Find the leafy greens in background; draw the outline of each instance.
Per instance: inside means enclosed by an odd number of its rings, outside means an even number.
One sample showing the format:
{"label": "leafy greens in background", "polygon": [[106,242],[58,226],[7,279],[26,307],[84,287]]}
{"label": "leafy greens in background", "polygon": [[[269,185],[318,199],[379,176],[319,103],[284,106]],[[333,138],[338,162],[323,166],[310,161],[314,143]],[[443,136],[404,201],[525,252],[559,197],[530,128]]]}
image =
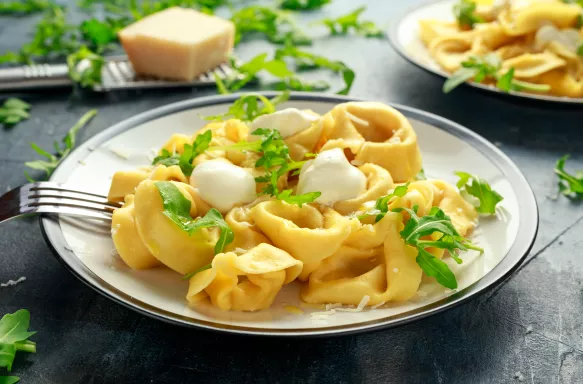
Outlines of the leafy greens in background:
{"label": "leafy greens in background", "polygon": [[382,30],[378,28],[374,22],[368,21],[363,21],[359,20],[360,15],[366,10],[366,6],[363,6],[345,15],[335,18],[326,18],[320,21],[320,23],[328,27],[331,35],[347,35],[351,30],[360,35],[367,37],[383,38],[384,34]]}
{"label": "leafy greens in background", "polygon": [[280,5],[280,8],[285,9],[300,11],[305,11],[321,9],[324,5],[329,4],[332,0],[283,0]]}
{"label": "leafy greens in background", "polygon": [[17,350],[32,353],[36,353],[36,343],[29,340],[28,339],[36,333],[28,331],[30,323],[30,314],[28,310],[24,309],[20,309],[14,313],[4,315],[0,321],[0,367],[5,367],[10,373]]}
{"label": "leafy greens in background", "polygon": [[478,213],[493,215],[495,212],[496,205],[504,199],[498,192],[494,191],[486,180],[471,174],[459,171],[454,173],[460,178],[456,184],[462,196],[467,197],[467,195],[473,196],[473,198],[478,202],[475,208]]}
{"label": "leafy greens in background", "polygon": [[38,12],[43,11],[50,7],[52,3],[46,0],[23,0],[19,1],[12,1],[4,2],[0,3],[0,15],[15,14],[29,14]]}
{"label": "leafy greens in background", "polygon": [[578,171],[573,174],[568,173],[565,169],[565,164],[569,157],[569,155],[565,155],[558,160],[557,160],[554,171],[557,175],[559,180],[558,183],[559,192],[565,196],[571,199],[583,199],[583,171]]}
{"label": "leafy greens in background", "polygon": [[461,67],[447,79],[443,85],[443,92],[448,93],[466,81],[471,80],[477,83],[481,83],[486,80],[492,80],[496,82],[496,86],[501,90],[505,92],[525,90],[536,92],[547,92],[551,89],[549,85],[531,83],[514,79],[514,68],[510,68],[502,75],[501,59],[495,53],[491,53],[483,56],[473,56],[461,63]]}
{"label": "leafy greens in background", "polygon": [[[40,160],[25,162],[25,166],[29,167],[29,168],[44,171],[47,179],[60,163],[72,150],[75,146],[76,136],[79,130],[88,124],[91,119],[96,115],[97,111],[95,110],[90,110],[82,116],[72,128],[68,132],[60,144],[57,140],[54,143],[55,154],[50,153],[49,151],[41,148],[35,143],[31,143],[31,146],[35,152],[47,159],[48,160]],[[26,178],[33,183],[35,180],[25,172]]]}
{"label": "leafy greens in background", "polygon": [[93,87],[101,84],[101,74],[102,68],[105,63],[105,61],[103,57],[94,53],[83,45],[78,51],[68,56],[67,61],[69,75],[71,79],[82,87]]}
{"label": "leafy greens in background", "polygon": [[31,105],[19,99],[15,98],[8,98],[3,104],[0,108],[0,122],[6,126],[12,126],[24,120],[28,119],[30,115],[29,111],[31,107]]}

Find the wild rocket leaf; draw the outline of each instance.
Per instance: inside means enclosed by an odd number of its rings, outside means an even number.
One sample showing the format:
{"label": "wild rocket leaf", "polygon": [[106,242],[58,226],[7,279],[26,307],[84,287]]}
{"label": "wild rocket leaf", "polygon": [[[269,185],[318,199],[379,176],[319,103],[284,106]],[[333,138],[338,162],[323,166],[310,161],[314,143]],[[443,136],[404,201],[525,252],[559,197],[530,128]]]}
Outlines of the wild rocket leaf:
{"label": "wild rocket leaf", "polygon": [[0,123],[8,127],[16,124],[27,119],[31,116],[29,112],[31,105],[19,99],[15,98],[8,98],[3,104],[0,108]]}
{"label": "wild rocket leaf", "polygon": [[474,197],[478,201],[478,205],[475,207],[478,212],[484,214],[495,214],[496,205],[502,201],[503,197],[497,192],[493,190],[487,181],[477,176],[464,172],[459,171],[455,173],[459,178],[457,185],[463,195],[468,194]]}
{"label": "wild rocket leaf", "polygon": [[209,130],[201,134],[197,135],[192,144],[185,144],[182,154],[172,153],[165,149],[162,149],[161,153],[153,159],[152,165],[162,164],[161,165],[169,166],[178,165],[185,176],[190,176],[194,168],[192,164],[193,160],[199,155],[206,151],[209,146],[212,139],[212,132]]}
{"label": "wild rocket leaf", "polygon": [[28,331],[30,323],[30,315],[29,311],[25,309],[21,309],[14,313],[4,315],[0,321],[0,367],[5,367],[10,372],[17,351],[23,351],[32,353],[36,353],[36,343],[27,340],[37,332]]}
{"label": "wild rocket leaf", "polygon": [[573,174],[569,173],[565,170],[565,165],[570,155],[565,155],[556,161],[556,165],[554,170],[557,175],[559,179],[558,184],[559,192],[565,196],[572,199],[583,199],[583,171],[578,171]]}

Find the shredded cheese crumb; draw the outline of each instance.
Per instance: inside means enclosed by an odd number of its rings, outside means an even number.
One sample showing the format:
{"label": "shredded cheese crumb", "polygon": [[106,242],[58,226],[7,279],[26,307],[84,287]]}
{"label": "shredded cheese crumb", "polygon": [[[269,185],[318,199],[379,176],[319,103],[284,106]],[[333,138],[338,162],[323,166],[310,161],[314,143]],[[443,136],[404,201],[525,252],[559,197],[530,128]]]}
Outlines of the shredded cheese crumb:
{"label": "shredded cheese crumb", "polygon": [[328,312],[329,310],[342,307],[342,304],[340,303],[329,303],[331,304],[326,304],[326,306],[325,307]]}
{"label": "shredded cheese crumb", "polygon": [[129,159],[129,158],[131,155],[127,150],[119,148],[109,148],[110,151],[119,157],[125,160]]}
{"label": "shredded cheese crumb", "polygon": [[399,269],[397,268],[393,268],[393,272],[395,273],[399,272]]}
{"label": "shredded cheese crumb", "polygon": [[371,309],[376,309],[380,307],[386,303],[387,302],[383,301],[373,306],[371,306]]}
{"label": "shredded cheese crumb", "polygon": [[351,164],[355,166],[361,166],[365,163],[361,160],[357,160],[355,159],[351,161]]}
{"label": "shredded cheese crumb", "polygon": [[0,283],[0,287],[5,287],[14,286],[26,280],[26,277],[22,276],[24,277],[21,277],[16,280],[9,280],[5,283]]}
{"label": "shredded cheese crumb", "polygon": [[237,255],[245,253],[246,251],[245,249],[238,247],[234,249],[233,252],[234,253],[239,254]]}
{"label": "shredded cheese crumb", "polygon": [[533,332],[533,327],[532,325],[528,325],[526,328],[526,331],[524,331],[528,334],[532,332]]}
{"label": "shredded cheese crumb", "polygon": [[86,166],[87,165],[85,161],[84,160],[80,160],[77,162],[81,165]]}
{"label": "shredded cheese crumb", "polygon": [[514,378],[519,379],[517,380],[521,382],[524,381],[524,377],[522,373],[519,371],[517,371],[514,376]]}
{"label": "shredded cheese crumb", "polygon": [[338,311],[349,312],[361,312],[370,300],[370,296],[366,295],[361,299],[361,300],[357,307],[358,308],[339,308],[335,309]]}
{"label": "shredded cheese crumb", "polygon": [[116,224],[111,230],[111,235],[114,236],[116,235],[118,230],[119,230],[120,226],[120,224]]}
{"label": "shredded cheese crumb", "polygon": [[148,152],[147,158],[151,163],[158,154],[158,150],[155,148],[151,148],[149,154]]}

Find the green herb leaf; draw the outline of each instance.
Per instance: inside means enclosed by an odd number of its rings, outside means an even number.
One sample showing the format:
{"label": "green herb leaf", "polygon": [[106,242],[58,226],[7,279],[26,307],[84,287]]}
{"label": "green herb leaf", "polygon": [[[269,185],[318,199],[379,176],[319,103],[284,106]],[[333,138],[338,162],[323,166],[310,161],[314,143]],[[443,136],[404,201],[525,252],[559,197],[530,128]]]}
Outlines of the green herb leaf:
{"label": "green herb leaf", "polygon": [[[20,378],[16,376],[0,376],[0,384],[13,384],[19,382]],[[2,360],[1,356],[0,358],[0,362]],[[0,346],[0,352],[2,348]]]}
{"label": "green herb leaf", "polygon": [[289,40],[295,45],[310,45],[313,41],[299,29],[294,20],[288,12],[279,10],[264,6],[248,6],[238,10],[232,15],[231,20],[236,25],[235,44],[237,44],[245,37],[252,34],[257,33],[263,34],[271,42],[277,44],[282,44]]}
{"label": "green herb leaf", "polygon": [[583,171],[579,171],[574,174],[570,174],[565,170],[565,166],[566,162],[570,156],[567,154],[557,160],[554,171],[557,175],[559,179],[558,184],[559,192],[565,196],[571,199],[583,199]]}
{"label": "green herb leaf", "polygon": [[370,216],[375,216],[375,223],[383,219],[389,211],[388,207],[391,202],[398,198],[405,196],[408,190],[410,183],[406,183],[406,184],[398,186],[390,193],[377,199],[376,201],[374,210],[363,214],[358,216],[358,220],[362,220]]}
{"label": "green herb leaf", "polygon": [[193,219],[190,214],[191,203],[172,182],[162,181],[155,183],[163,202],[164,214],[184,231],[191,235],[195,232],[203,228],[216,227],[220,229],[220,235],[215,247],[215,254],[222,253],[226,245],[234,241],[234,233],[224,220],[220,212],[214,208],[211,208],[204,217]]}
{"label": "green herb leaf", "polygon": [[427,178],[425,174],[423,167],[415,177],[415,180],[419,181],[420,180],[427,180]]}
{"label": "green herb leaf", "polygon": [[245,121],[252,121],[259,116],[272,113],[276,111],[276,106],[289,100],[289,91],[285,91],[271,99],[269,99],[262,95],[257,93],[251,93],[245,94],[236,100],[234,102],[229,108],[227,112],[222,114],[204,117],[205,120],[210,120],[221,121],[227,119],[233,118]]}
{"label": "green herb leaf", "polygon": [[12,126],[30,117],[29,111],[31,106],[27,103],[19,99],[15,98],[8,98],[0,108],[0,122],[6,126]]}
{"label": "green herb leaf", "polygon": [[286,203],[298,205],[300,208],[305,204],[311,203],[315,201],[321,194],[321,192],[309,192],[304,194],[296,195],[292,195],[292,189],[287,189],[278,193],[276,197],[279,200],[285,201]]}
{"label": "green herb leaf", "polygon": [[498,79],[496,86],[500,89],[505,92],[509,92],[512,88],[514,73],[514,68],[510,68],[507,72]]}
{"label": "green herb leaf", "polygon": [[323,24],[329,28],[332,35],[346,35],[352,30],[358,34],[367,37],[384,38],[384,34],[382,30],[376,26],[372,21],[362,21],[358,20],[361,14],[366,10],[366,6],[362,6],[347,14],[334,19],[328,18],[321,20],[319,23]]}
{"label": "green herb leaf", "polygon": [[454,14],[459,26],[463,28],[473,29],[475,24],[484,22],[483,18],[475,13],[477,6],[475,2],[471,0],[461,0],[453,7]]}
{"label": "green herb leaf", "polygon": [[280,8],[285,9],[298,11],[317,10],[321,8],[325,5],[330,3],[332,0],[283,0],[280,5]]}
{"label": "green herb leaf", "polygon": [[22,0],[20,1],[12,1],[0,3],[0,15],[19,14],[29,14],[38,12],[43,11],[54,5],[52,3],[46,0]]}
{"label": "green herb leaf", "polygon": [[194,168],[192,164],[193,160],[209,148],[210,143],[212,139],[212,132],[209,130],[201,134],[197,135],[192,145],[188,144],[185,144],[182,154],[170,153],[167,149],[162,149],[161,154],[154,158],[152,164],[156,165],[160,164],[168,167],[171,166],[176,165],[180,166],[182,173],[186,176],[190,176]]}
{"label": "green herb leaf", "polygon": [[208,264],[203,266],[194,271],[183,276],[182,280],[188,280],[194,276],[195,275],[205,270],[211,269],[212,267],[212,263],[210,263]]}
{"label": "green herb leaf", "polygon": [[[457,281],[447,264],[431,255],[425,248],[431,247],[444,249],[448,250],[453,259],[459,264],[463,262],[459,257],[459,251],[475,250],[483,252],[483,249],[471,243],[469,239],[463,237],[458,233],[450,219],[439,207],[433,207],[428,214],[422,217],[417,216],[417,205],[413,209],[403,208],[396,208],[392,212],[407,212],[409,216],[404,228],[400,233],[406,244],[417,248],[418,254],[416,261],[426,274],[435,278],[442,285],[453,290],[457,288]],[[436,240],[424,240],[437,233],[442,235]]]}
{"label": "green herb leaf", "polygon": [[342,62],[338,61],[333,61],[323,56],[299,49],[291,45],[286,45],[286,47],[278,49],[275,54],[276,59],[293,58],[298,69],[299,70],[308,70],[320,68],[324,68],[329,69],[336,73],[341,73],[345,82],[345,87],[336,93],[345,95],[349,93],[350,90],[355,77],[354,71]]}
{"label": "green herb leaf", "polygon": [[477,199],[478,203],[476,207],[476,211],[483,214],[495,214],[495,208],[497,204],[503,200],[503,198],[500,194],[493,190],[487,181],[474,175],[464,172],[458,171],[454,173],[460,178],[456,184],[463,196],[467,194],[472,196]]}
{"label": "green herb leaf", "polygon": [[[97,110],[90,110],[82,116],[72,128],[68,132],[66,136],[62,139],[62,144],[57,141],[53,142],[56,152],[54,155],[43,149],[34,143],[30,143],[33,150],[42,156],[46,157],[47,161],[41,160],[25,162],[25,166],[36,170],[40,170],[46,173],[48,179],[54,170],[67,155],[71,152],[75,145],[75,139],[79,130],[88,124],[91,119],[97,114]],[[26,172],[24,173],[29,181],[35,181]]]}
{"label": "green herb leaf", "polygon": [[98,86],[101,84],[101,74],[102,68],[105,63],[104,58],[88,49],[86,46],[82,46],[78,51],[68,56],[67,61],[70,79],[84,88]]}
{"label": "green herb leaf", "polygon": [[30,315],[29,311],[25,309],[21,309],[14,313],[4,315],[0,322],[0,367],[6,367],[10,373],[15,355],[17,351],[23,351],[32,353],[36,353],[36,343],[26,340],[37,332],[28,332],[30,321]]}
{"label": "green herb leaf", "polygon": [[448,93],[463,83],[475,77],[478,72],[477,68],[471,68],[461,67],[451,76],[444,82],[442,89],[443,93]]}

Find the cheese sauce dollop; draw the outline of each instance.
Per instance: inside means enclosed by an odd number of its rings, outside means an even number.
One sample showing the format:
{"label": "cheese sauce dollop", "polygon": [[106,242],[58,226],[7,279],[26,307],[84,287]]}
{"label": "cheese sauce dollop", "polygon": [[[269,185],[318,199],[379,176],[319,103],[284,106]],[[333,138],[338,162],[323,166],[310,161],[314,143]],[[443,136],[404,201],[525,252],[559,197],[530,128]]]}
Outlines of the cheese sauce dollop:
{"label": "cheese sauce dollop", "polygon": [[210,205],[223,213],[227,212],[236,205],[252,202],[256,199],[256,186],[254,177],[247,172],[242,168],[220,159],[206,161],[196,166],[192,173],[190,180],[190,184],[197,189],[202,199]]}
{"label": "cheese sauce dollop", "polygon": [[[251,132],[258,128],[262,128],[278,130],[284,139],[309,128],[313,122],[317,121],[320,117],[298,109],[296,108],[288,108],[286,109],[269,114],[257,117],[251,124]],[[254,141],[259,139],[258,137],[251,135],[248,141]]]}
{"label": "cheese sauce dollop", "polygon": [[341,149],[336,148],[319,153],[317,157],[313,160],[308,161],[301,169],[297,189],[297,194],[303,194],[309,192],[321,192],[321,194],[315,201],[321,204],[329,205],[335,202],[352,199],[365,192],[367,179],[363,172],[350,164]]}

